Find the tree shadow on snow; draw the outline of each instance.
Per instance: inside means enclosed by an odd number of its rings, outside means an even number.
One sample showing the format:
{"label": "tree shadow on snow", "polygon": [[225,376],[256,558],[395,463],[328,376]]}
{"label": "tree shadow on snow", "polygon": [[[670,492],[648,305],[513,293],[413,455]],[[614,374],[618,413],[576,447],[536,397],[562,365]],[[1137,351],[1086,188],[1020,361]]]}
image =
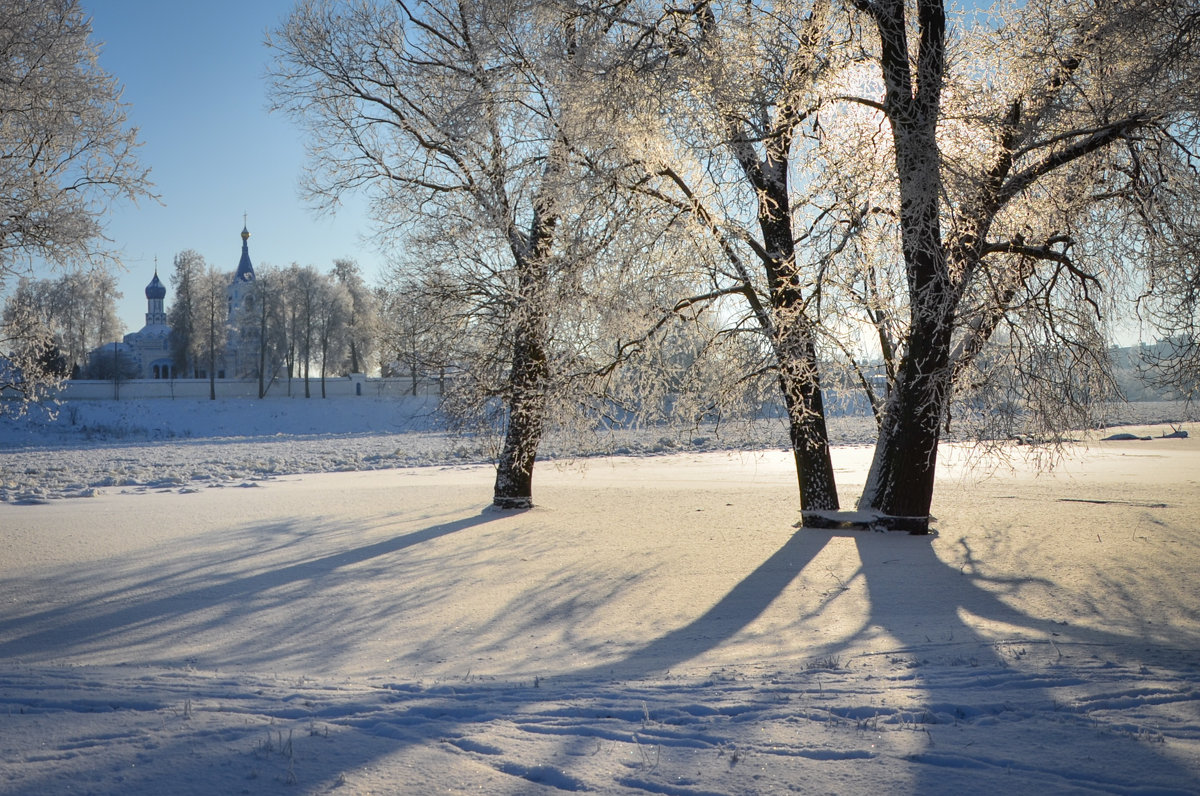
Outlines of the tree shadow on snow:
{"label": "tree shadow on snow", "polygon": [[[198,661],[155,656],[158,649],[169,651],[192,639],[201,649],[210,641],[209,655],[219,666],[234,658],[242,666],[275,659],[282,655],[308,655],[334,661],[339,651],[321,640],[366,632],[385,621],[400,601],[433,600],[433,595],[371,595],[371,601],[328,600],[308,615],[296,616],[295,606],[303,599],[351,588],[396,565],[395,554],[482,525],[500,516],[488,508],[478,514],[434,524],[369,543],[314,556],[303,549],[306,538],[345,531],[336,523],[293,520],[268,526],[257,525],[216,534],[209,549],[175,548],[166,556],[159,549],[146,554],[145,561],[109,561],[75,572],[59,572],[27,587],[41,594],[83,594],[81,598],[63,602],[51,599],[24,612],[11,609],[0,613],[0,661],[97,660],[96,656],[129,655],[138,662],[168,666],[193,665]],[[223,636],[223,629],[244,620],[260,626],[261,633],[240,640]],[[288,619],[287,624],[271,622],[276,618]]]}
{"label": "tree shadow on snow", "polygon": [[[572,679],[660,677],[735,638],[781,597],[795,579],[814,576],[804,571],[833,540],[853,540],[859,563],[857,570],[842,576],[845,591],[861,579],[869,611],[855,634],[811,649],[806,659],[848,662],[857,656],[877,657],[883,669],[904,669],[902,688],[917,691],[923,704],[904,720],[935,723],[1007,714],[1010,719],[1054,716],[1036,725],[1040,731],[1055,727],[1040,743],[1064,746],[1064,762],[1039,771],[1049,756],[1040,755],[1028,764],[1019,759],[1020,751],[994,747],[963,754],[936,749],[929,731],[929,749],[910,755],[911,793],[958,793],[976,777],[1018,771],[1024,779],[1048,790],[1136,790],[1157,782],[1155,793],[1186,793],[1194,774],[1166,755],[1166,749],[1136,738],[1127,725],[1106,728],[1106,719],[1093,717],[1086,697],[1077,705],[1063,705],[1050,688],[1075,686],[1098,670],[1112,672],[1107,695],[1119,700],[1124,692],[1135,703],[1143,697],[1138,678],[1149,664],[1187,668],[1200,639],[1181,634],[1169,649],[1148,635],[1078,626],[1061,616],[1037,616],[1020,608],[1020,590],[1032,587],[1055,590],[1055,583],[1020,574],[984,575],[965,536],[957,542],[963,562],[958,566],[940,558],[934,547],[936,536],[802,529],[703,614],[632,651],[619,661],[567,674]],[[839,598],[834,589],[801,622],[821,622],[823,610]],[[1085,749],[1067,752],[1083,743],[1117,753],[1097,761]],[[1016,693],[1023,704],[1018,707],[994,704]],[[1194,697],[1181,693],[1171,697],[1155,696],[1186,703]],[[807,664],[795,660],[792,671],[803,672]]]}
{"label": "tree shadow on snow", "polygon": [[[936,700],[952,692],[961,700],[991,699],[981,681],[1024,678],[1022,700],[1051,712],[1056,699],[1048,689],[1078,672],[1081,657],[1105,666],[1106,656],[1141,645],[1151,653],[1154,642],[1115,631],[1073,626],[1060,617],[1036,616],[1020,607],[1019,590],[1031,586],[1029,577],[983,575],[967,542],[960,540],[961,565],[940,559],[932,537],[801,529],[712,605],[690,621],[609,660],[588,668],[550,672],[548,685],[586,694],[588,683],[655,679],[732,641],[772,608],[799,578],[814,579],[813,564],[832,542],[854,544],[858,569],[841,575],[848,587],[865,589],[867,612],[856,632],[811,649],[808,659],[857,655],[871,646],[891,664],[910,667],[906,688],[924,692],[931,717],[953,709],[968,717],[995,708],[977,704],[939,705]],[[214,580],[205,571],[215,560],[190,561],[196,572],[140,570],[135,578],[150,597],[132,602],[115,598],[130,586],[127,576],[87,604],[57,604],[21,617],[0,619],[0,660],[44,657],[64,648],[97,649],[137,628],[174,623],[182,614],[254,604],[260,611],[265,594],[289,600],[287,586],[370,581],[366,565],[383,568],[396,564],[391,555],[486,523],[501,515],[485,510],[478,515],[449,520],[320,557],[295,560],[268,571],[252,570]],[[404,748],[461,738],[475,722],[493,720],[498,712],[527,710],[547,693],[534,687],[512,687],[486,708],[469,704],[501,689],[464,683],[443,689],[393,686],[398,704],[411,696],[415,704],[370,716],[370,741],[345,753],[337,765],[352,768]],[[1048,790],[1134,790],[1153,783],[1188,782],[1188,771],[1145,742],[1122,744],[1118,767],[1096,775],[1086,763],[1063,764],[1050,771],[1023,771]],[[903,789],[915,793],[951,792],[969,782],[974,772],[993,773],[997,767],[1021,765],[994,748],[966,755],[930,748],[909,757],[911,780]],[[373,614],[365,617],[362,606],[310,620],[363,633],[386,627],[389,614],[415,595],[371,596]],[[290,527],[251,529],[261,552],[285,555],[298,530]],[[1046,743],[1067,743],[1098,733],[1097,723],[1080,714]],[[796,623],[818,623],[842,592],[832,589],[798,618]],[[277,655],[291,629],[275,629],[262,641],[265,661]],[[354,726],[356,706],[330,706],[322,720]],[[423,564],[446,569],[448,591],[462,584],[446,560]],[[695,685],[680,685],[681,699],[696,699]],[[560,784],[584,786],[564,769]],[[214,629],[231,618],[225,612],[210,621]],[[573,580],[566,577],[554,591],[569,591]],[[1037,664],[1022,649],[1036,646]],[[436,723],[436,733],[418,726],[424,721]],[[1179,645],[1194,647],[1200,640],[1186,637]],[[804,671],[804,662],[793,661],[795,672]],[[535,778],[541,769],[534,766],[525,773]],[[335,637],[323,630],[315,638]]]}

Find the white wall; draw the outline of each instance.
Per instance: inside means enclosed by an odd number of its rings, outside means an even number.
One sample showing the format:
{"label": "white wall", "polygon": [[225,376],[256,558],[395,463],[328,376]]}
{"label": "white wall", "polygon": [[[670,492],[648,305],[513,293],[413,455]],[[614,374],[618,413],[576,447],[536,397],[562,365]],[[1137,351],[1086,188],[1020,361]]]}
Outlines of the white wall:
{"label": "white wall", "polygon": [[[68,380],[57,397],[61,400],[162,399],[208,399],[210,394],[209,379],[176,379],[168,380],[136,379],[114,383],[108,380]],[[411,379],[403,378],[368,378],[359,373],[346,377],[326,378],[325,389],[327,398],[350,398],[358,396],[397,397],[412,395]],[[258,398],[258,379],[217,379],[215,383],[216,398]],[[292,379],[289,397],[287,379],[275,380],[268,390],[266,398],[304,398],[304,383],[302,379]],[[418,395],[438,394],[438,383],[432,380],[419,383]],[[317,377],[310,380],[310,393],[315,400],[321,398],[321,384]]]}

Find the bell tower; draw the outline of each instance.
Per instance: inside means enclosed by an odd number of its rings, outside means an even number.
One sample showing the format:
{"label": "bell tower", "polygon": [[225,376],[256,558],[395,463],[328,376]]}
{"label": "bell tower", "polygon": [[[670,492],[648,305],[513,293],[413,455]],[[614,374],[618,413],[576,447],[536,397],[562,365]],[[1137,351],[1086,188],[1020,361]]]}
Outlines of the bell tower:
{"label": "bell tower", "polygon": [[168,323],[164,307],[164,301],[167,290],[160,280],[155,266],[154,277],[144,290],[148,305],[146,316],[146,326],[164,326]]}

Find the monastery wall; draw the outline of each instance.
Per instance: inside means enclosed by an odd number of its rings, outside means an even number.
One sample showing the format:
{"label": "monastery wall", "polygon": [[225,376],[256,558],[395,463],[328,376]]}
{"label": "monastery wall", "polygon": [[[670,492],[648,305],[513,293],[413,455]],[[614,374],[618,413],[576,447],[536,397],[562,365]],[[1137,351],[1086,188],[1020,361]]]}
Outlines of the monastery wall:
{"label": "monastery wall", "polygon": [[[68,380],[56,398],[63,400],[205,399],[210,397],[209,379],[136,379],[116,382],[109,380]],[[383,397],[400,397],[412,395],[412,381],[407,378],[368,378],[359,373],[350,376],[325,379],[326,398]],[[216,379],[215,385],[216,398],[258,398],[258,379]],[[267,391],[266,399],[304,397],[304,379],[291,380],[291,393],[286,379],[276,380]],[[440,392],[436,380],[418,382],[417,395],[434,395]],[[314,399],[321,399],[320,378],[310,378],[310,393]]]}

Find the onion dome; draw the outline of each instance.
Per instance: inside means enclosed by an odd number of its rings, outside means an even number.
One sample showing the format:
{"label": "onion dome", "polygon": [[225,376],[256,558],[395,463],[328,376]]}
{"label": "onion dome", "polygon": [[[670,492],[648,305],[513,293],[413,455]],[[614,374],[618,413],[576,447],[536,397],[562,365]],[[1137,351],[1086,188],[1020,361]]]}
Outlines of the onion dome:
{"label": "onion dome", "polygon": [[166,293],[166,289],[160,280],[156,269],[152,280],[145,289],[145,295],[148,300],[161,300],[165,298]]}

